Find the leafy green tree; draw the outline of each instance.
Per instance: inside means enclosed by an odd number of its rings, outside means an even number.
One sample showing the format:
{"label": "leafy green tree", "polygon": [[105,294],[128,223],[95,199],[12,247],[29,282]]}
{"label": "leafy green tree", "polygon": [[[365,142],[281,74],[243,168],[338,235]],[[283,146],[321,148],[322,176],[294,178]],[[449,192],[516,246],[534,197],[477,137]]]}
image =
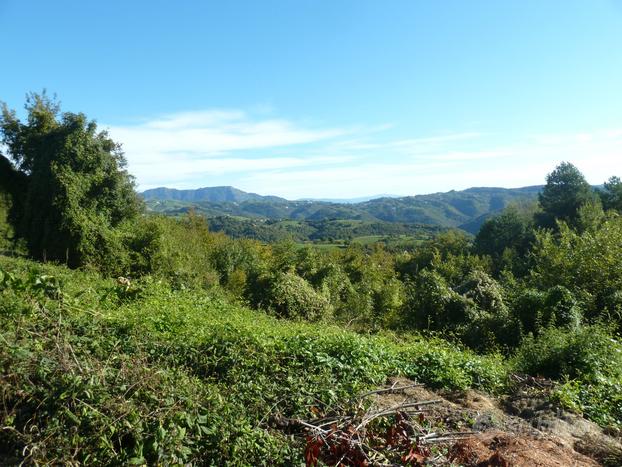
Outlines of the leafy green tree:
{"label": "leafy green tree", "polygon": [[442,330],[452,324],[460,324],[466,321],[471,316],[465,315],[463,306],[455,306],[459,297],[448,285],[445,279],[434,270],[425,269],[416,276],[415,281],[406,281],[406,299],[404,304],[405,324],[418,329]]}
{"label": "leafy green tree", "polygon": [[498,215],[487,219],[481,227],[474,241],[473,249],[476,254],[490,256],[492,260],[492,269],[497,274],[504,270],[509,270],[522,276],[526,267],[526,254],[534,238],[533,213],[522,210],[515,206],[511,206]]}
{"label": "leafy green tree", "polygon": [[499,283],[482,271],[473,270],[466,278],[465,282],[453,290],[474,301],[480,309],[493,314],[499,314],[503,315],[507,314],[507,308],[504,302],[503,291]]}
{"label": "leafy green tree", "polygon": [[539,196],[539,201],[542,211],[537,217],[538,223],[541,227],[554,228],[557,220],[565,221],[574,227],[580,207],[595,198],[595,193],[583,175],[572,163],[562,162],[554,171],[547,175],[546,184]]}
{"label": "leafy green tree", "polygon": [[7,158],[0,153],[0,243],[5,244],[1,247],[9,247],[11,243],[14,243],[14,226],[21,217],[23,213],[23,194],[25,190],[26,182],[26,177],[23,173],[19,172]]}
{"label": "leafy green tree", "polygon": [[123,222],[136,217],[140,210],[141,205],[134,190],[133,180],[125,169],[126,163],[120,145],[111,140],[105,131],[98,131],[96,123],[80,113],[61,113],[58,101],[44,94],[30,94],[25,105],[27,119],[23,122],[4,103],[0,120],[0,137],[24,182],[18,197],[24,201],[19,218],[15,220],[15,234],[24,239],[31,255],[36,258],[61,261],[73,267],[89,263],[110,271],[117,269],[114,259],[122,247],[121,238],[117,229]]}
{"label": "leafy green tree", "polygon": [[599,191],[604,210],[615,210],[622,213],[622,182],[620,178],[616,176],[612,176],[608,181],[604,183],[603,190]]}
{"label": "leafy green tree", "polygon": [[[412,255],[401,259],[397,267],[400,274],[405,278],[409,277],[412,278],[424,269],[437,266],[444,263],[455,263],[454,259],[467,257],[472,248],[472,243],[470,238],[464,231],[453,229],[438,234],[433,238],[423,243],[416,248]],[[464,261],[457,261],[461,263]]]}
{"label": "leafy green tree", "polygon": [[593,230],[578,232],[564,224],[560,224],[560,230],[556,236],[549,231],[538,232],[532,254],[534,266],[530,274],[530,281],[532,286],[541,290],[545,290],[558,286],[562,286],[569,290],[584,306],[588,318],[593,318],[601,314],[606,307],[613,311],[609,305],[617,290],[622,290],[622,223],[622,216],[610,212],[603,222]]}
{"label": "leafy green tree", "polygon": [[571,292],[565,286],[555,286],[548,290],[544,304],[545,315],[543,317],[543,325],[553,325],[557,327],[573,328],[578,328],[581,323],[582,315],[581,307]]}
{"label": "leafy green tree", "polygon": [[491,255],[494,259],[500,257],[507,248],[514,249],[524,252],[528,243],[526,239],[530,226],[530,220],[521,215],[516,208],[510,207],[498,215],[490,218],[485,221],[475,238],[474,243],[474,249],[477,254]]}
{"label": "leafy green tree", "polygon": [[470,347],[480,350],[489,350],[501,347],[513,347],[518,344],[520,337],[516,320],[512,320],[505,305],[501,286],[484,272],[475,270],[470,273],[463,284],[453,289],[449,287],[445,279],[438,272],[427,269],[420,273],[414,282],[408,282],[406,286],[406,297],[404,311],[404,323],[414,328],[435,330],[453,334]]}
{"label": "leafy green tree", "polygon": [[540,290],[533,288],[524,288],[514,287],[520,289],[513,291],[515,295],[510,306],[513,317],[521,323],[521,327],[524,334],[537,334],[543,321],[542,315],[547,297],[546,293]]}
{"label": "leafy green tree", "polygon": [[585,202],[578,210],[576,218],[574,222],[574,227],[577,232],[582,233],[587,231],[592,232],[596,231],[605,219],[605,212],[603,209],[602,203],[598,197],[593,197],[593,198]]}

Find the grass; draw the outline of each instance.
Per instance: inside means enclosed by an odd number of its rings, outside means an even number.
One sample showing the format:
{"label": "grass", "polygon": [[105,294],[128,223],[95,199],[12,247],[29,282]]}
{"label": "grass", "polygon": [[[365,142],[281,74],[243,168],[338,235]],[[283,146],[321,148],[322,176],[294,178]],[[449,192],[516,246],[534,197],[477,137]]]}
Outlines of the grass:
{"label": "grass", "polygon": [[356,237],[352,239],[353,242],[360,243],[364,245],[370,245],[381,241],[388,238],[387,236],[379,235],[367,235],[369,236],[364,236]]}
{"label": "grass", "polygon": [[323,411],[365,389],[382,384],[388,376],[403,375],[435,387],[456,388],[475,387],[494,392],[502,390],[507,368],[499,356],[481,357],[439,339],[424,339],[418,336],[362,336],[329,324],[312,324],[279,320],[230,302],[221,291],[174,290],[167,284],[149,277],[128,287],[94,274],[12,258],[0,257],[0,356],[3,429],[0,433],[0,462],[5,465],[19,462],[68,465],[80,463],[112,464],[299,465],[302,461],[302,441],[274,427],[275,416],[304,417]]}

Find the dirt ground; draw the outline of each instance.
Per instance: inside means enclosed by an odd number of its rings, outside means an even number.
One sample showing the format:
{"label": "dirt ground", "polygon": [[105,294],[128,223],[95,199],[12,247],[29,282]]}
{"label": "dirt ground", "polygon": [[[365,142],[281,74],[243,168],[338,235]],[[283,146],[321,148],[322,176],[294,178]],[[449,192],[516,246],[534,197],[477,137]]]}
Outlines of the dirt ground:
{"label": "dirt ground", "polygon": [[[439,400],[428,408],[427,418],[437,424],[441,431],[471,431],[475,433],[460,440],[450,443],[444,461],[433,465],[494,466],[508,467],[513,466],[571,466],[622,465],[622,447],[620,440],[606,434],[596,425],[575,414],[564,411],[550,403],[546,397],[546,389],[530,387],[527,383],[524,387],[518,386],[513,394],[501,400],[497,400],[473,390],[458,392],[436,392],[421,386],[408,388],[396,393],[383,393],[374,395],[373,408],[384,409],[411,402]],[[414,383],[401,377],[388,381],[388,386],[403,387]]]}

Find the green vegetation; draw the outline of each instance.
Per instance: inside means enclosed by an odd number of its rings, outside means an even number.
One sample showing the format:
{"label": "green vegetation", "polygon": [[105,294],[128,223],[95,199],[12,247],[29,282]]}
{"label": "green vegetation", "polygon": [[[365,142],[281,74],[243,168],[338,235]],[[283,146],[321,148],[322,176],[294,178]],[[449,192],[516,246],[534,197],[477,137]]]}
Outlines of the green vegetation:
{"label": "green vegetation", "polygon": [[249,238],[269,243],[290,240],[300,243],[312,242],[317,243],[330,243],[338,241],[342,244],[351,241],[368,244],[383,241],[387,243],[396,243],[399,238],[407,238],[411,240],[428,240],[443,229],[433,226],[427,225],[370,221],[325,219],[318,221],[253,219],[228,216],[219,216],[206,219],[211,231],[222,232],[233,238]]}
{"label": "green vegetation", "polygon": [[8,218],[11,207],[10,206],[11,199],[9,195],[3,192],[0,195],[0,251],[4,251],[10,248],[11,239],[13,238],[13,230],[10,223]]}
{"label": "green vegetation", "polygon": [[[5,107],[0,128],[12,161],[0,157],[0,246],[15,257],[0,256],[0,389],[2,397],[1,463],[66,464],[300,464],[304,442],[274,423],[275,418],[325,413],[362,390],[382,383],[390,376],[403,375],[437,388],[477,388],[494,393],[506,390],[508,372],[519,372],[554,379],[553,400],[608,428],[622,428],[622,347],[618,338],[622,325],[622,222],[619,179],[612,177],[601,190],[593,190],[574,166],[564,162],[549,175],[537,205],[517,204],[484,221],[475,239],[459,229],[444,231],[394,224],[396,242],[389,247],[373,241],[386,225],[362,219],[256,221],[267,228],[327,239],[356,231],[360,238],[340,248],[320,249],[296,243],[292,237],[271,243],[212,232],[205,217],[191,213],[183,218],[142,213],[117,145],[80,114],[63,113],[47,97],[33,95],[27,104],[28,122],[23,124]],[[219,219],[230,229],[244,228],[246,220]],[[479,213],[475,206],[452,196],[463,210]],[[400,244],[404,237],[424,231],[425,237]],[[335,205],[316,206],[323,215]]]}
{"label": "green vegetation", "polygon": [[603,190],[599,192],[602,202],[603,208],[606,210],[617,210],[618,212],[622,211],[622,180],[616,176],[612,176],[603,186]]}
{"label": "green vegetation", "polygon": [[[13,215],[15,235],[24,239],[31,255],[36,258],[63,261],[74,267],[89,261],[104,266],[119,248],[120,240],[116,228],[124,221],[135,217],[139,210],[139,202],[134,192],[132,180],[123,169],[125,161],[118,145],[108,138],[106,132],[98,132],[95,122],[89,122],[84,114],[64,113],[60,115],[60,106],[45,94],[31,94],[26,103],[27,122],[20,121],[14,112],[3,106],[0,122],[2,141],[17,169],[10,169],[18,181],[5,185],[13,196]],[[5,159],[1,165],[8,165]]]}
{"label": "green vegetation", "polygon": [[301,462],[303,442],[273,427],[274,416],[309,416],[315,411],[322,411],[366,388],[382,383],[388,376],[402,374],[437,387],[459,388],[478,387],[490,391],[500,391],[506,370],[498,357],[481,357],[437,339],[410,337],[364,337],[332,325],[282,321],[232,303],[218,290],[175,290],[164,282],[148,278],[128,284],[99,278],[96,274],[70,271],[61,267],[0,258],[0,351],[3,430],[0,435],[0,458],[4,465],[24,460],[31,463],[148,464],[192,463],[201,464],[289,465]]}
{"label": "green vegetation", "polygon": [[[512,203],[522,203],[536,200],[541,187],[528,187],[517,189],[489,188],[472,188],[467,190],[399,198],[381,198],[354,204],[346,204],[317,201],[290,201],[274,197],[262,197],[250,194],[225,196],[226,193],[217,192],[217,196],[201,197],[201,191],[210,189],[189,190],[182,196],[177,193],[171,194],[164,189],[152,190],[146,194],[146,206],[153,212],[170,215],[183,215],[191,211],[209,217],[229,216],[255,219],[282,220],[293,220],[313,222],[321,221],[346,220],[366,221],[390,229],[389,223],[428,225],[447,228],[460,227],[472,233],[476,233],[483,221],[492,214],[499,212]],[[388,231],[379,233],[383,235],[392,234]],[[219,187],[234,190],[230,187]]]}
{"label": "green vegetation", "polygon": [[518,370],[528,374],[537,374],[564,381],[553,393],[553,399],[570,409],[583,414],[588,418],[605,427],[620,429],[622,425],[622,344],[611,336],[611,330],[600,326],[587,326],[569,331],[562,329],[548,328],[537,340],[531,337],[525,341],[514,358],[513,364]]}

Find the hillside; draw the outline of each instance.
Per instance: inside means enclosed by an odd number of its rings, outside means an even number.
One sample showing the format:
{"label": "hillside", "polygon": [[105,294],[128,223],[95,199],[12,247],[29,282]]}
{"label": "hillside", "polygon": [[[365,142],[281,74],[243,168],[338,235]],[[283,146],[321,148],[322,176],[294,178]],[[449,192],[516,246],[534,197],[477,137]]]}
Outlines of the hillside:
{"label": "hillside", "polygon": [[[576,450],[613,466],[620,458],[620,444],[596,426],[548,401],[556,392],[536,388],[552,384],[549,380],[521,378],[518,388],[508,384],[513,365],[496,355],[481,356],[443,340],[412,335],[360,335],[326,323],[307,323],[276,319],[233,303],[221,290],[180,290],[148,277],[133,283],[104,279],[95,274],[0,256],[0,326],[3,343],[0,353],[3,427],[0,437],[0,462],[4,465],[31,464],[208,465],[315,465],[314,458],[336,466],[335,453],[356,462],[361,456],[401,464],[407,454],[445,466],[453,460],[465,465],[492,465],[493,460],[521,459],[522,465],[556,466],[559,460],[583,467],[597,464]],[[324,421],[332,419],[340,439],[317,445]],[[512,392],[503,404],[490,395]],[[408,434],[418,436],[415,450]]]}
{"label": "hillside", "polygon": [[419,241],[430,239],[444,229],[436,226],[406,223],[351,220],[335,220],[331,219],[315,220],[275,220],[260,218],[248,218],[228,216],[215,216],[207,219],[210,231],[221,232],[233,238],[249,238],[265,242],[276,242],[286,240],[292,240],[299,243],[312,242],[357,241],[361,242],[390,240],[394,241],[402,237],[407,237],[411,240]]}
{"label": "hillside", "polygon": [[[25,461],[35,464],[93,464],[158,465],[162,464],[223,465],[300,465],[311,454],[329,461],[335,451],[314,444],[313,432],[300,423],[320,423],[323,417],[349,418],[351,409],[362,415],[370,445],[348,447],[342,455],[400,460],[413,450],[409,441],[398,436],[382,441],[387,427],[415,429],[430,442],[421,442],[420,459],[432,458],[428,446],[434,446],[436,459],[533,458],[532,446],[537,445],[538,456],[560,457],[584,466],[596,464],[573,450],[572,444],[556,444],[521,418],[505,414],[486,396],[469,388],[496,393],[505,390],[509,365],[496,356],[480,356],[436,338],[361,336],[329,324],[279,320],[231,303],[221,291],[176,290],[162,282],[146,279],[129,285],[92,274],[0,256],[0,325],[3,343],[0,362],[6,370],[1,378],[3,431],[0,440],[0,460],[5,466]],[[563,420],[553,410],[541,411],[550,421],[585,430],[586,422],[568,413]],[[400,422],[413,405],[430,406],[430,400],[439,407],[417,417],[418,423]],[[616,449],[617,445],[592,424],[583,436],[598,436]],[[359,394],[382,386],[379,398]],[[429,390],[436,387],[454,391],[442,393],[456,404]],[[514,444],[503,447],[493,442],[494,435]],[[392,387],[412,388],[393,396]],[[538,401],[524,396],[514,404]],[[392,380],[398,373],[412,379]],[[450,433],[446,439],[433,432]]]}
{"label": "hillside", "polygon": [[231,200],[219,195],[208,198],[203,193],[209,188],[181,191],[164,189],[152,190],[143,193],[150,211],[172,215],[182,214],[192,210],[209,217],[220,216],[233,216],[279,220],[285,219],[311,221],[319,221],[328,219],[391,222],[432,225],[442,227],[462,227],[472,233],[477,230],[472,223],[478,219],[484,219],[491,214],[500,211],[512,202],[534,201],[542,186],[535,186],[515,189],[495,188],[472,188],[465,190],[397,198],[381,198],[359,203],[336,203],[317,201],[290,201],[274,197],[263,197],[242,192],[227,186]]}
{"label": "hillside", "polygon": [[[505,369],[498,358],[476,356],[439,340],[425,342],[414,338],[397,343],[385,338],[364,337],[332,325],[298,323],[275,319],[232,303],[219,291],[177,291],[160,281],[146,279],[128,286],[94,275],[0,256],[0,327],[3,341],[0,363],[6,370],[0,380],[4,401],[2,412],[3,425],[13,428],[0,436],[0,463],[8,466],[28,452],[33,463],[184,464],[206,465],[217,460],[219,465],[286,465],[299,464],[303,456],[304,436],[294,438],[274,425],[274,416],[305,418],[348,399],[359,392],[383,384],[387,377],[400,372],[435,387],[499,389]],[[453,369],[447,376],[444,368],[428,366],[428,362],[441,359]]]}
{"label": "hillside", "polygon": [[145,200],[170,200],[190,202],[212,202],[216,203],[225,202],[231,202],[236,203],[250,201],[285,202],[285,199],[274,196],[263,196],[253,193],[248,193],[230,186],[221,186],[217,187],[207,187],[189,190],[181,190],[163,187],[156,188],[144,191],[142,195]]}

